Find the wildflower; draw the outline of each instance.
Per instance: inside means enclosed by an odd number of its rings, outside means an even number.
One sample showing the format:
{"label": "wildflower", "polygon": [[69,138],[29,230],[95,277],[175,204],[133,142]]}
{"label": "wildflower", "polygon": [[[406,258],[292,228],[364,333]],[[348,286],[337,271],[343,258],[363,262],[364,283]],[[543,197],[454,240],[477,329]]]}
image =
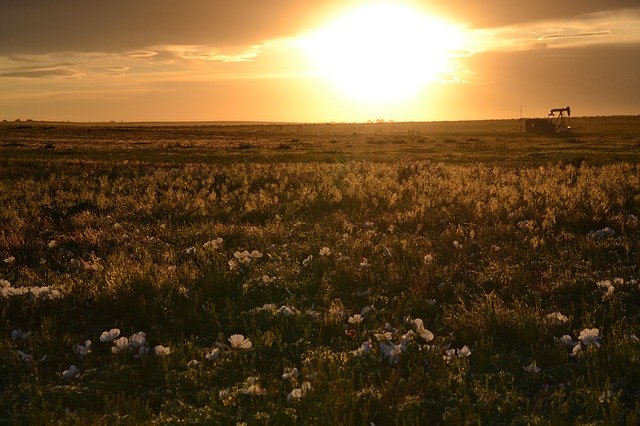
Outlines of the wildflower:
{"label": "wildflower", "polygon": [[228,261],[229,269],[232,270],[233,270],[239,266],[239,262],[235,259],[232,259]]}
{"label": "wildflower", "polygon": [[57,245],[57,241],[55,240],[50,240],[47,245],[49,249],[50,248],[55,248]]}
{"label": "wildflower", "polygon": [[572,337],[568,335],[564,335],[560,338],[553,338],[557,341],[566,345],[567,346],[572,348],[579,344],[579,342],[573,341]]}
{"label": "wildflower", "polygon": [[366,229],[373,229],[374,225],[374,223],[369,221],[365,221],[363,224],[363,228]]}
{"label": "wildflower", "polygon": [[[0,279],[0,287],[3,288],[7,287],[11,287],[11,283],[7,280],[3,279]],[[6,263],[6,258],[5,261]]]}
{"label": "wildflower", "polygon": [[629,336],[631,340],[635,342],[639,342],[640,340],[635,334],[632,334]]}
{"label": "wildflower", "polygon": [[130,346],[135,349],[145,345],[146,343],[146,333],[144,332],[138,332],[131,336],[129,343]]}
{"label": "wildflower", "polygon": [[284,369],[282,377],[283,380],[294,379],[298,377],[299,372],[297,368],[296,367],[292,368],[286,368]]}
{"label": "wildflower", "polygon": [[196,252],[196,248],[197,247],[193,246],[188,248],[184,251],[188,254],[194,254]]}
{"label": "wildflower", "polygon": [[609,227],[606,227],[606,228],[595,231],[590,231],[588,234],[589,237],[599,240],[613,236],[615,233],[615,231]]}
{"label": "wildflower", "polygon": [[262,280],[264,284],[268,284],[273,283],[276,281],[276,277],[270,277],[266,274],[262,276]]}
{"label": "wildflower", "polygon": [[434,337],[433,333],[425,328],[424,327],[423,322],[420,318],[416,318],[413,322],[417,333],[426,341],[430,341],[434,339]]}
{"label": "wildflower", "polygon": [[432,254],[426,254],[423,259],[425,263],[431,263],[433,261],[434,257]]}
{"label": "wildflower", "polygon": [[428,306],[434,306],[436,303],[436,299],[427,299],[426,301],[425,299],[425,304]]}
{"label": "wildflower", "polygon": [[491,246],[491,250],[496,253],[500,251],[501,249],[500,247],[494,244],[494,245]]}
{"label": "wildflower", "polygon": [[119,231],[123,229],[122,225],[119,223],[114,223],[113,228],[115,229],[113,230]]}
{"label": "wildflower", "polygon": [[359,324],[363,321],[363,317],[359,314],[354,314],[354,315],[349,317],[348,322],[352,324]]}
{"label": "wildflower", "polygon": [[365,268],[369,266],[369,265],[368,261],[366,257],[361,257],[360,262],[359,264],[360,268]]}
{"label": "wildflower", "polygon": [[[10,256],[4,259],[4,263],[9,264],[13,264],[15,262],[15,258],[14,256]],[[4,281],[6,280],[1,280]]]}
{"label": "wildflower", "polygon": [[553,312],[546,315],[546,318],[552,321],[556,321],[560,323],[565,323],[569,320],[566,316],[559,312]]}
{"label": "wildflower", "polygon": [[228,339],[231,344],[232,348],[248,349],[252,347],[252,342],[241,334],[235,334],[228,338]]}
{"label": "wildflower", "polygon": [[121,337],[113,341],[114,345],[114,346],[111,347],[112,353],[118,353],[128,348],[129,346],[129,341],[127,337]]}
{"label": "wildflower", "polygon": [[471,355],[471,351],[468,347],[467,344],[460,349],[457,350],[457,356],[460,358],[467,357]]}
{"label": "wildflower", "polygon": [[286,317],[288,317],[293,316],[298,314],[298,311],[285,305],[282,305],[275,313],[280,314]]}
{"label": "wildflower", "polygon": [[187,367],[190,368],[191,368],[195,367],[201,363],[195,359],[193,359],[187,363]]}
{"label": "wildflower", "polygon": [[392,253],[390,249],[388,247],[384,246],[383,247],[383,256],[386,257],[392,257]]}
{"label": "wildflower", "polygon": [[249,377],[246,381],[247,387],[240,390],[243,394],[259,396],[263,396],[267,394],[266,389],[262,388],[255,377]]}
{"label": "wildflower", "polygon": [[287,396],[287,401],[290,402],[294,400],[299,400],[307,393],[312,389],[310,382],[306,381],[305,380],[300,388],[296,388],[291,391]]}
{"label": "wildflower", "polygon": [[219,391],[218,395],[221,400],[223,400],[229,396],[230,390],[231,389],[227,388]]}
{"label": "wildflower", "polygon": [[75,365],[71,365],[68,370],[63,371],[62,376],[65,380],[66,379],[72,378],[78,375],[80,371]]}
{"label": "wildflower", "polygon": [[523,366],[523,369],[528,372],[533,373],[538,373],[542,370],[537,366],[535,359],[532,363],[526,366]]}
{"label": "wildflower", "polygon": [[77,344],[74,349],[74,352],[78,354],[80,357],[84,357],[90,353],[91,353],[91,340],[86,340],[84,344],[84,345]]}
{"label": "wildflower", "polygon": [[582,344],[586,346],[594,345],[600,348],[600,342],[597,340],[600,338],[599,333],[599,329],[595,328],[590,329],[585,329],[580,332],[578,339],[581,340]]}
{"label": "wildflower", "polygon": [[353,355],[359,357],[364,355],[368,355],[371,351],[372,349],[371,345],[369,341],[366,341],[362,343],[362,344],[359,348],[353,351],[352,352]]}
{"label": "wildflower", "polygon": [[218,348],[214,348],[211,352],[205,355],[205,359],[209,361],[215,361],[219,359],[220,351]]}
{"label": "wildflower", "polygon": [[24,332],[20,329],[15,329],[11,331],[11,336],[13,340],[23,340],[30,336],[31,332]]}
{"label": "wildflower", "polygon": [[222,238],[218,237],[218,238],[208,241],[203,244],[203,248],[208,249],[216,250],[217,249],[221,246],[224,241]]}
{"label": "wildflower", "polygon": [[374,333],[374,338],[379,341],[387,340],[391,340],[392,338],[392,333],[388,331],[387,332],[379,333]]}
{"label": "wildflower", "polygon": [[154,354],[157,356],[166,356],[170,354],[171,352],[170,348],[169,347],[165,347],[162,345],[158,345],[154,347]]}
{"label": "wildflower", "polygon": [[453,246],[457,249],[459,250],[463,248],[463,245],[461,244],[456,240],[454,241],[453,242]]}
{"label": "wildflower", "polygon": [[105,342],[111,342],[115,340],[120,334],[120,330],[116,328],[113,328],[112,330],[106,331],[103,332],[100,337],[100,341]]}
{"label": "wildflower", "polygon": [[329,256],[331,254],[331,250],[327,247],[322,247],[319,252],[319,255],[322,256]]}
{"label": "wildflower", "polygon": [[448,362],[454,360],[456,357],[456,350],[454,349],[448,349],[445,351],[445,355],[443,357],[444,360]]}
{"label": "wildflower", "polygon": [[33,361],[33,357],[32,355],[19,350],[16,352],[24,362],[29,363]]}
{"label": "wildflower", "polygon": [[302,263],[305,267],[309,265],[313,259],[313,255],[309,255],[306,259],[304,259]]}
{"label": "wildflower", "polygon": [[259,259],[263,257],[263,253],[257,250],[253,250],[251,253],[251,258],[254,259]]}
{"label": "wildflower", "polygon": [[576,356],[580,353],[582,349],[582,345],[580,345],[579,343],[575,345],[572,350],[571,356]]}
{"label": "wildflower", "polygon": [[390,365],[397,365],[400,360],[400,356],[402,352],[405,348],[402,347],[402,345],[395,345],[390,342],[380,342],[378,345],[382,355],[386,358]]}

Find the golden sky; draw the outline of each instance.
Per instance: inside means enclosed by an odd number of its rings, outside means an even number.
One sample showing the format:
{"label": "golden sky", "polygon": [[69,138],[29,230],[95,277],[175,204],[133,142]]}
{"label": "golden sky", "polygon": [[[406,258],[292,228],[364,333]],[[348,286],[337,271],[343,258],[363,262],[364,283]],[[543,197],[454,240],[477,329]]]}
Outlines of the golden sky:
{"label": "golden sky", "polygon": [[549,1],[489,0],[474,2],[464,0],[382,1],[333,0],[246,0],[224,1],[110,0],[23,0],[3,3],[0,20],[0,119],[95,121],[257,121],[308,122],[385,120],[408,121],[474,119],[519,117],[521,105],[525,116],[545,116],[550,108],[570,105],[575,115],[640,114],[640,3],[636,0],[587,0]]}

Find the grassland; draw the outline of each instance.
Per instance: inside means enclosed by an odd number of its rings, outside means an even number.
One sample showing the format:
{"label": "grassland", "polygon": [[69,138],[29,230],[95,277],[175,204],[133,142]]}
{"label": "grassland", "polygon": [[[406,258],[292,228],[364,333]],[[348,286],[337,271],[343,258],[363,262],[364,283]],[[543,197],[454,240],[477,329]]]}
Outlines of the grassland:
{"label": "grassland", "polygon": [[275,125],[0,123],[0,423],[121,424],[461,424],[637,424],[640,420],[640,198],[640,117],[601,117],[573,119],[574,135],[556,138],[523,134],[516,120],[445,123]]}

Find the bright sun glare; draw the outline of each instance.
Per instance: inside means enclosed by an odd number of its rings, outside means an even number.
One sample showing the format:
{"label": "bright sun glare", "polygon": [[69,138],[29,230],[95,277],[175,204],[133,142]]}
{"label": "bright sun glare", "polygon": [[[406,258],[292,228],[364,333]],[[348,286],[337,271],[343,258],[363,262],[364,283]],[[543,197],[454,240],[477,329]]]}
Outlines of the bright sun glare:
{"label": "bright sun glare", "polygon": [[407,99],[417,94],[422,87],[449,69],[451,52],[460,48],[463,41],[462,31],[443,20],[429,16],[417,8],[392,3],[367,5],[355,9],[338,18],[327,26],[315,32],[305,39],[304,47],[315,64],[317,74],[332,81],[347,96],[357,100],[372,102],[386,102]]}

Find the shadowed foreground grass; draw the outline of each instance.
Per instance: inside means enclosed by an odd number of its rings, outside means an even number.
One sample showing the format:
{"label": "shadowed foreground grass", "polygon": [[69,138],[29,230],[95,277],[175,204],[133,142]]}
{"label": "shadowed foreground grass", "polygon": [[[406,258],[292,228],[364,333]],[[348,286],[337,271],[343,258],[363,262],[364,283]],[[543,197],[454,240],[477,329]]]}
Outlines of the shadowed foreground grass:
{"label": "shadowed foreground grass", "polygon": [[[237,162],[228,153],[205,147],[182,156],[178,160],[155,161],[168,153],[152,138],[149,147],[127,147],[125,142],[93,151],[96,158],[82,157],[93,149],[67,138],[72,154],[57,157],[30,153],[46,136],[46,131],[17,146],[5,146],[0,176],[0,421],[10,423],[105,423],[392,424],[481,423],[496,424],[635,423],[639,422],[640,339],[639,249],[640,171],[632,156],[625,163],[585,156],[559,146],[549,146],[546,161],[531,161],[514,139],[499,161],[500,146],[483,145],[487,134],[451,136],[476,146],[436,150],[436,159],[399,157],[400,135],[368,136],[393,143],[354,142],[339,161],[328,161],[315,145],[279,149],[298,152],[288,160],[272,156],[255,138]],[[637,143],[631,133],[621,143],[611,136],[611,159],[625,156],[625,145]],[[363,160],[356,153],[378,149]]]}

